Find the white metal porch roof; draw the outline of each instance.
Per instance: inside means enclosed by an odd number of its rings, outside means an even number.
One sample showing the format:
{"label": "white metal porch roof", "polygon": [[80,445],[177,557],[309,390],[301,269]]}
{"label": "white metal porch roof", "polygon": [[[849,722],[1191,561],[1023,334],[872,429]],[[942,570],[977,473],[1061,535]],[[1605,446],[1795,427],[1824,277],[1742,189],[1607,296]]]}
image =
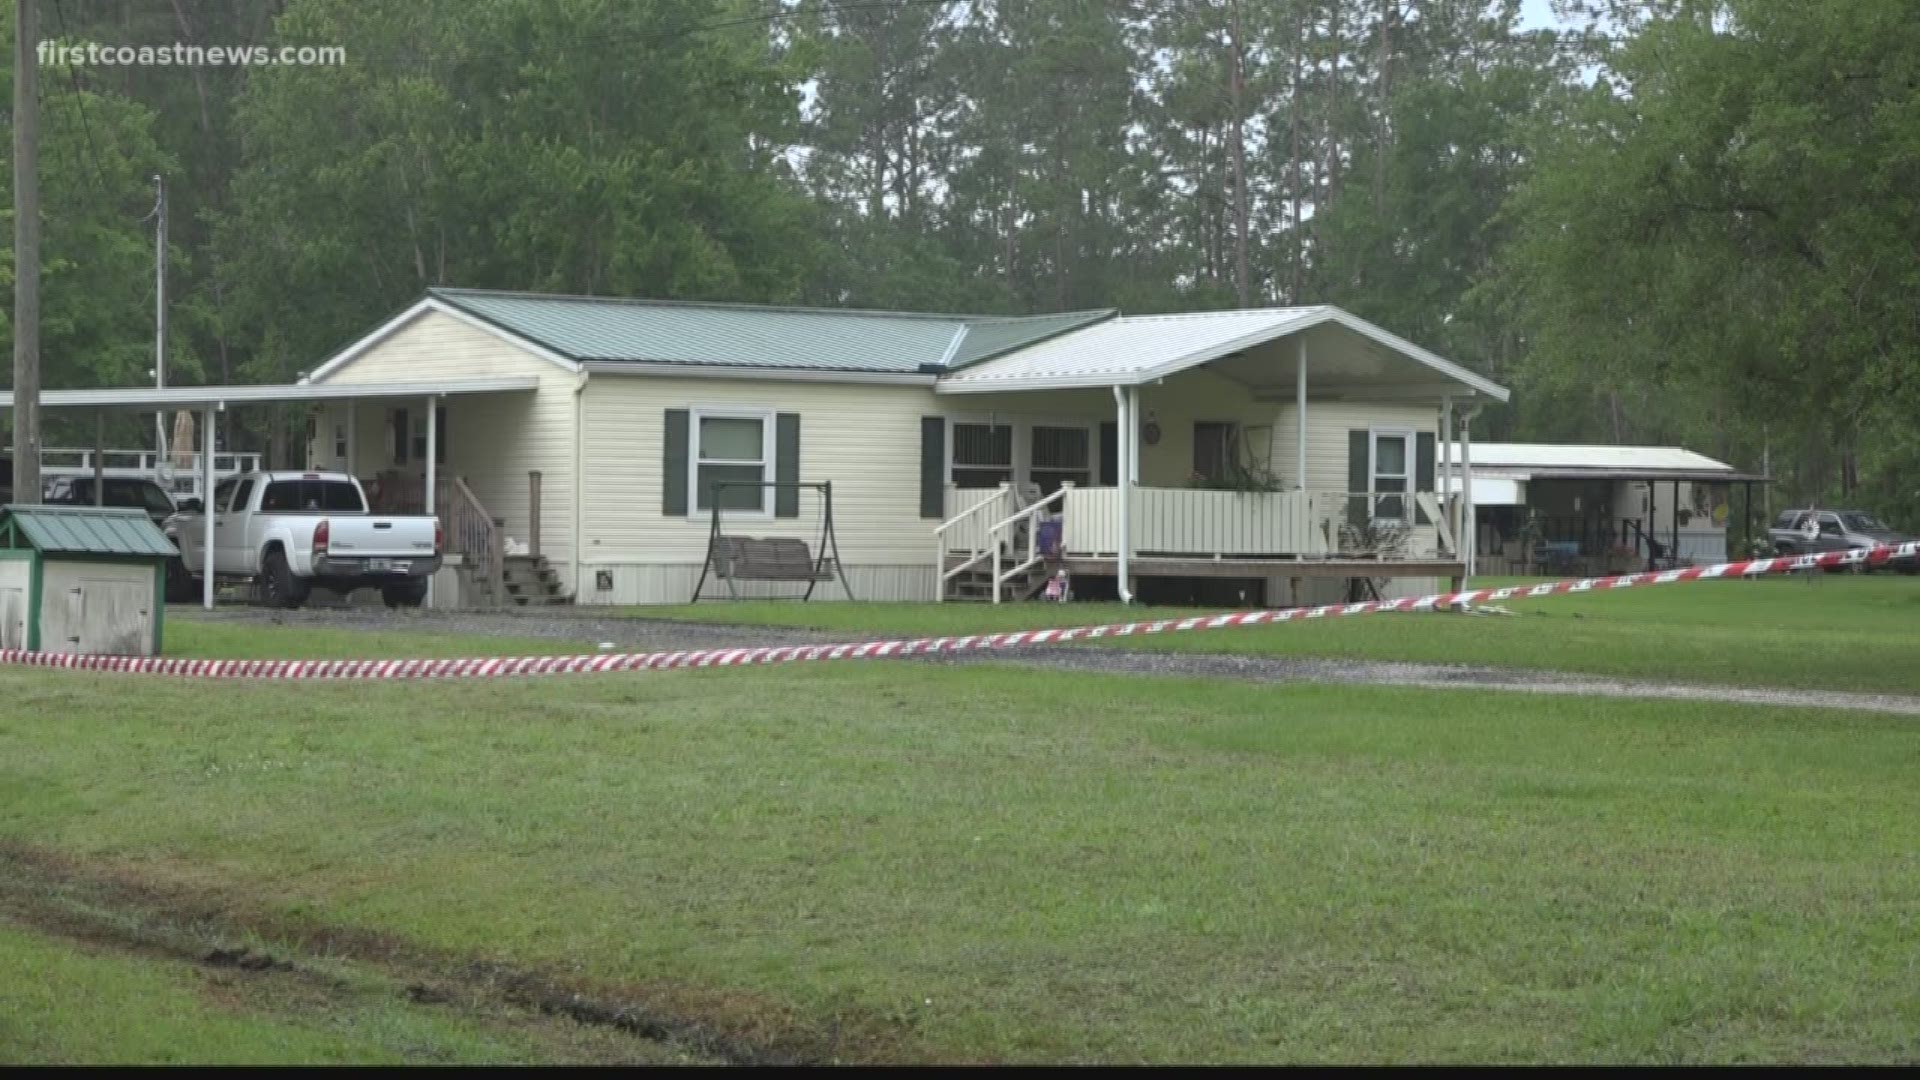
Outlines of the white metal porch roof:
{"label": "white metal porch roof", "polygon": [[[531,391],[537,388],[537,378],[517,377],[458,379],[397,383],[308,383],[220,386],[134,387],[43,390],[41,397],[42,408],[134,409],[138,410],[223,408],[232,405],[372,398],[417,398],[430,396]],[[0,391],[0,409],[12,409],[13,395],[11,390]]]}
{"label": "white metal porch roof", "polygon": [[1684,448],[1674,447],[1565,444],[1483,443],[1476,441],[1471,446],[1471,461],[1477,477],[1483,468],[1494,474],[1523,479],[1563,478],[1748,480],[1761,478],[1746,474],[1728,464]]}
{"label": "white metal porch roof", "polygon": [[[1503,401],[1510,397],[1507,389],[1377,326],[1332,306],[1117,317],[945,374],[935,385],[936,392],[954,394],[1140,385],[1293,335],[1335,325],[1376,347],[1438,374],[1464,394],[1479,393]],[[1310,355],[1309,372],[1319,375]]]}

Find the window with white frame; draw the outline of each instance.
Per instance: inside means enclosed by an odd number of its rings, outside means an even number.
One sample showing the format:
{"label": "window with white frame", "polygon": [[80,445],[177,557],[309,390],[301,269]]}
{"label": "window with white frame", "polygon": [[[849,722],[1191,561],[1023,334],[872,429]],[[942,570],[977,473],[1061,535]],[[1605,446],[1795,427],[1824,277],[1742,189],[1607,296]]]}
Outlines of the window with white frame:
{"label": "window with white frame", "polygon": [[1404,519],[1406,515],[1406,494],[1410,489],[1413,441],[1412,432],[1373,430],[1371,434],[1370,472],[1371,516],[1380,519]]}
{"label": "window with white frame", "polygon": [[952,425],[952,457],[951,480],[959,488],[990,488],[1013,480],[1013,430],[1011,425],[956,421]]}
{"label": "window with white frame", "polygon": [[1029,479],[1040,488],[1042,496],[1050,495],[1068,481],[1080,487],[1088,486],[1091,479],[1091,431],[1085,427],[1044,425],[1036,424],[1031,429],[1031,455]]}
{"label": "window with white frame", "polygon": [[769,486],[714,487],[727,482],[762,482],[772,480],[773,445],[772,414],[768,412],[694,411],[692,418],[693,444],[689,459],[696,511],[711,511],[717,490],[721,509],[769,513],[773,489]]}

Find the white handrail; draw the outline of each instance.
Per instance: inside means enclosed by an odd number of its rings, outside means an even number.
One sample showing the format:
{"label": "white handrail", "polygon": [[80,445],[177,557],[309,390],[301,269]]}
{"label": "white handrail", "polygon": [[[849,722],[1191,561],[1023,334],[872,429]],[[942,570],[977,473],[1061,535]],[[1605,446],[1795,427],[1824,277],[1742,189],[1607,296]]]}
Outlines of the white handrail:
{"label": "white handrail", "polygon": [[1064,485],[1051,494],[996,524],[988,531],[994,542],[993,549],[996,553],[1000,550],[1003,534],[1010,542],[1012,527],[1022,520],[1027,520],[1027,558],[1002,572],[996,564],[994,577],[992,603],[1000,603],[1003,584],[1042,561],[1038,549],[1038,531],[1032,519],[1054,502],[1062,500],[1072,485]]}
{"label": "white handrail", "polygon": [[940,536],[953,526],[972,516],[980,510],[1004,498],[1010,489],[1004,485],[992,495],[980,501],[958,515],[944,522],[935,528],[934,532],[936,537]]}
{"label": "white handrail", "polygon": [[982,534],[995,541],[984,548],[976,545],[968,548],[968,558],[950,568],[945,565],[947,556],[946,532],[957,525],[983,515],[997,504],[1011,497],[1011,486],[1003,483],[992,494],[970,506],[954,517],[934,528],[935,552],[935,601],[945,600],[947,582],[970,569],[991,556],[995,560],[994,575],[998,575],[998,543],[991,530],[986,530]]}

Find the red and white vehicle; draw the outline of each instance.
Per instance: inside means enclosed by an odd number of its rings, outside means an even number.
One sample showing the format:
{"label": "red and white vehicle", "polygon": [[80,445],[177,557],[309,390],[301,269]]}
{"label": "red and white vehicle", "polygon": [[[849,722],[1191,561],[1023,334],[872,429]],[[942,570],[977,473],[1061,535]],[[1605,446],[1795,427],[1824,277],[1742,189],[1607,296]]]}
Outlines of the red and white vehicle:
{"label": "red and white vehicle", "polygon": [[[255,581],[262,600],[275,607],[298,608],[315,585],[346,594],[363,587],[379,588],[388,606],[418,606],[425,598],[429,578],[440,565],[443,537],[436,517],[370,515],[362,488],[350,474],[324,472],[251,472],[227,478],[213,490],[214,540],[213,565],[216,581]],[[174,583],[183,599],[197,593],[204,568],[204,507],[190,498],[170,521],[167,531],[181,553]]]}

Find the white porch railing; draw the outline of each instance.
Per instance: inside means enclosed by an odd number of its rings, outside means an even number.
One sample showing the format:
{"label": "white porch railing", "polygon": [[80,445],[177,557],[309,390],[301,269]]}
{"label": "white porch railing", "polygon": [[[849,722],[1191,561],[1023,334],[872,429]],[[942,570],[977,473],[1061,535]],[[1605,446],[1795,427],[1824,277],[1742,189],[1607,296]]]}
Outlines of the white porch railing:
{"label": "white porch railing", "polygon": [[[158,482],[177,498],[203,496],[201,489],[200,451],[180,450],[161,455],[151,450],[105,449],[100,456],[100,471],[105,477],[153,479],[157,457],[160,470]],[[42,475],[69,477],[92,476],[95,471],[95,451],[91,449],[47,447],[42,450]],[[215,482],[234,474],[259,470],[262,454],[255,452],[214,452]]]}
{"label": "white porch railing", "polygon": [[[1449,523],[1460,496],[1423,492],[1395,494],[1312,491],[1251,492],[1135,486],[1130,491],[1131,554],[1218,559],[1335,559],[1346,557],[1398,560],[1458,559],[1458,547]],[[948,503],[964,509],[936,529],[936,596],[945,598],[950,581],[977,568],[989,573],[997,603],[1009,584],[1041,562],[1038,521],[1057,512],[1063,517],[1059,554],[1069,557],[1114,557],[1121,548],[1119,503],[1121,488],[1064,486],[1050,497],[1020,509],[1010,488],[953,490]],[[1412,529],[1395,537],[1353,526],[1402,513],[1416,514]]]}
{"label": "white porch railing", "polygon": [[[949,582],[993,557],[998,571],[997,545],[992,535],[991,525],[1013,507],[1013,496],[1010,486],[1004,484],[994,489],[947,488],[947,505],[961,508],[959,512],[934,529],[936,549],[934,595],[937,601],[945,598]],[[949,568],[949,555],[965,555],[963,560]]]}
{"label": "white porch railing", "polygon": [[1039,520],[1057,514],[1072,485],[1064,486],[1053,494],[1021,508],[1010,485],[991,489],[949,489],[949,503],[966,508],[936,528],[935,598],[945,600],[949,581],[983,566],[991,579],[991,602],[1000,603],[1008,587],[1044,560],[1039,544]]}
{"label": "white porch railing", "polygon": [[[1342,528],[1355,510],[1365,513],[1370,503],[1401,502],[1406,496],[1320,491],[1244,492],[1216,490],[1134,487],[1129,515],[1133,532],[1130,552],[1215,557],[1332,557],[1342,553]],[[1062,548],[1069,555],[1113,555],[1120,549],[1118,501],[1122,493],[1116,488],[1073,488],[1065,501]],[[1458,497],[1418,492],[1412,501],[1429,519],[1418,528],[1430,531],[1433,548],[1451,555],[1456,549],[1447,514]]]}

